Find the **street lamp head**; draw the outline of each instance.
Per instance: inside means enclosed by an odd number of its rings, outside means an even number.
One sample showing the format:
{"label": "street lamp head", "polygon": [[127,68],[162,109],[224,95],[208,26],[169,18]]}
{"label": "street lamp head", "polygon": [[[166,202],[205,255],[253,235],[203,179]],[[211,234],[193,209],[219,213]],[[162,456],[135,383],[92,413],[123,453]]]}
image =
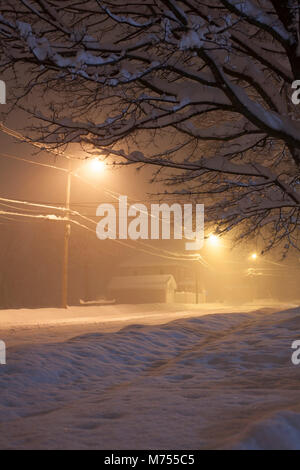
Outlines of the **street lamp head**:
{"label": "street lamp head", "polygon": [[211,247],[218,247],[220,244],[220,240],[218,236],[214,234],[210,234],[208,238],[208,242]]}
{"label": "street lamp head", "polygon": [[258,258],[258,257],[257,253],[253,253],[250,257],[250,258],[252,261],[256,261]]}
{"label": "street lamp head", "polygon": [[104,161],[99,159],[100,158],[94,158],[88,161],[88,166],[90,171],[96,174],[102,173],[105,169],[106,165]]}

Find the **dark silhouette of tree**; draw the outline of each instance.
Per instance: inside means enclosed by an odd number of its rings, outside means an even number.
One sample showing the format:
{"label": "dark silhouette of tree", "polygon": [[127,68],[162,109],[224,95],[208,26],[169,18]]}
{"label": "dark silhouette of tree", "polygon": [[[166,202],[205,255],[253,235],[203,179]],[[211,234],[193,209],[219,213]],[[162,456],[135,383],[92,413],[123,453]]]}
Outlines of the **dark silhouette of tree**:
{"label": "dark silhouette of tree", "polygon": [[265,237],[265,248],[269,249],[283,242],[283,247],[298,246],[299,210],[300,128],[298,120],[299,109],[292,102],[292,84],[300,75],[299,0],[168,0],[122,1],[16,0],[7,2],[1,7],[0,26],[1,65],[8,75],[18,79],[19,87],[15,89],[14,104],[32,115],[37,123],[27,130],[28,137],[50,147],[63,150],[69,143],[80,143],[87,152],[120,157],[126,162],[156,165],[161,175],[161,167],[170,169],[163,176],[169,192],[181,199],[193,199],[206,203],[207,218],[221,232],[233,229],[239,238],[260,233]]}

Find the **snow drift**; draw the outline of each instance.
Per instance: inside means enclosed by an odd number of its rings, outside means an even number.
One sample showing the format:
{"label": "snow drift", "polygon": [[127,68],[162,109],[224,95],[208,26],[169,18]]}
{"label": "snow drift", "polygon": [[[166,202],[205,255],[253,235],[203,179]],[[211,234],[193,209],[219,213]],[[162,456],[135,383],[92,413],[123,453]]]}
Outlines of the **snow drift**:
{"label": "snow drift", "polygon": [[46,344],[27,344],[8,348],[7,366],[0,367],[0,448],[5,449],[90,449],[191,449],[214,448],[271,449],[300,449],[299,368],[291,363],[291,345],[300,331],[300,308],[295,308],[280,313],[267,308],[249,313],[223,313],[178,320],[160,325],[130,325],[116,332],[104,333],[95,325],[95,333],[83,334],[61,342]]}

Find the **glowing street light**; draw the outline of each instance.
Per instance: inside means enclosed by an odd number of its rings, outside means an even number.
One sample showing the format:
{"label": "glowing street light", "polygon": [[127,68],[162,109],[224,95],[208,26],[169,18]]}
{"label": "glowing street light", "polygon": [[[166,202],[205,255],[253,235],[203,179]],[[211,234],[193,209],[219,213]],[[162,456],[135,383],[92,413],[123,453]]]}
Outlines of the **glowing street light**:
{"label": "glowing street light", "polygon": [[88,169],[92,172],[97,174],[101,173],[105,170],[106,166],[106,165],[104,161],[99,159],[100,158],[94,158],[88,161]]}
{"label": "glowing street light", "polygon": [[258,257],[257,253],[253,253],[252,255],[251,253],[250,260],[255,261],[259,258]]}
{"label": "glowing street light", "polygon": [[211,247],[215,247],[215,248],[219,246],[220,244],[220,240],[218,236],[214,234],[210,234],[208,238],[208,242]]}

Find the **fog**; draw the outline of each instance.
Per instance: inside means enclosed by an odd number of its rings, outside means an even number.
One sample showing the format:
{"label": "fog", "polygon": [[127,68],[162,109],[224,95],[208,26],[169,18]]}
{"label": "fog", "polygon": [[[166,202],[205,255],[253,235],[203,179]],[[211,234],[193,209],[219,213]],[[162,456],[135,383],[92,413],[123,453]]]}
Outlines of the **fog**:
{"label": "fog", "polygon": [[[234,303],[253,302],[262,299],[286,301],[299,299],[299,256],[296,250],[290,252],[286,259],[282,260],[282,253],[276,250],[264,256],[260,255],[259,240],[246,241],[235,247],[229,237],[215,240],[208,238],[199,253],[201,257],[198,262],[186,260],[187,254],[184,248],[184,241],[164,240],[138,242],[113,240],[100,241],[96,236],[96,228],[89,224],[89,231],[82,226],[72,225],[70,241],[68,305],[78,305],[82,301],[93,301],[101,299],[120,301],[125,301],[119,291],[113,293],[109,287],[113,279],[130,276],[159,275],[172,275],[176,283],[175,292],[182,294],[169,298],[157,297],[157,301],[214,302]],[[0,276],[0,308],[41,307],[57,307],[61,305],[62,269],[64,242],[64,221],[44,220],[1,215]],[[134,167],[112,168],[107,167],[100,175],[89,175],[84,166],[85,162],[74,160],[72,170],[82,178],[72,177],[71,210],[76,211],[92,220],[97,221],[96,212],[97,206],[105,201],[117,206],[117,195],[126,195],[134,202],[142,202],[148,206],[159,197],[150,196],[161,188],[149,183],[152,170],[148,168],[138,172]],[[0,161],[1,169],[1,192],[0,197],[64,207],[65,203],[66,174],[51,168],[41,167],[18,160],[3,157]],[[2,133],[0,137],[1,147],[6,154],[57,166],[65,167],[66,163],[44,153],[34,154],[28,144],[17,142]],[[1,201],[1,210],[33,215],[57,213],[40,207],[22,207]],[[126,301],[132,303],[149,302],[149,288],[146,284],[137,290],[127,288]],[[179,258],[169,260],[166,251],[179,254]]]}

